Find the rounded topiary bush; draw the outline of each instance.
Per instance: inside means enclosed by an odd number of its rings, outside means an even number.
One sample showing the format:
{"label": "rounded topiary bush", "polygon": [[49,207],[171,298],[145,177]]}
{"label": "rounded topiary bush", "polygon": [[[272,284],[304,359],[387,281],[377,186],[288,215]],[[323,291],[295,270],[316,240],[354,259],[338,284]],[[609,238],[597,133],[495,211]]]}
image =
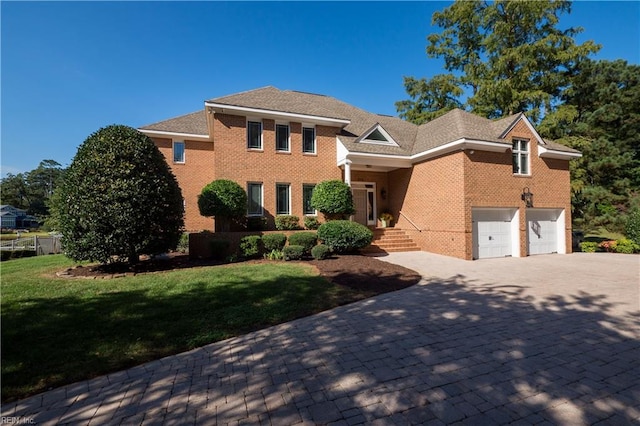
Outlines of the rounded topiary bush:
{"label": "rounded topiary bush", "polygon": [[339,180],[330,180],[321,182],[315,186],[313,192],[311,200],[311,206],[324,214],[330,219],[335,220],[355,213],[355,209],[351,189],[347,184]]}
{"label": "rounded topiary bush", "polygon": [[224,225],[220,228],[226,228],[230,219],[242,217],[245,215],[247,206],[247,195],[244,189],[237,183],[233,181],[224,179],[218,179],[208,184],[202,189],[201,193],[198,197],[198,205],[201,216],[214,217],[218,221]]}
{"label": "rounded topiary bush", "polygon": [[298,232],[290,235],[289,240],[289,245],[299,245],[304,247],[305,254],[310,253],[312,249],[317,243],[317,232]]}
{"label": "rounded topiary bush", "polygon": [[345,253],[355,251],[363,248],[369,245],[373,238],[373,232],[367,227],[356,222],[345,220],[338,220],[325,223],[318,228],[318,238],[321,242],[329,247],[333,252],[340,253]]}
{"label": "rounded topiary bush", "polygon": [[283,249],[287,241],[287,238],[285,234],[277,233],[271,234],[266,234],[262,236],[262,241],[265,251],[270,252],[274,250],[279,251]]}
{"label": "rounded topiary bush", "polygon": [[331,254],[330,248],[326,245],[322,244],[319,244],[312,248],[311,253],[312,257],[317,260],[323,260],[329,257]]}
{"label": "rounded topiary bush", "polygon": [[119,261],[137,262],[141,254],[154,255],[176,249],[182,235],[183,219],[183,201],[180,188],[164,157],[149,137],[131,127],[120,125],[112,125],[103,128],[90,135],[80,146],[61,183],[52,198],[52,212],[63,236],[64,251],[67,256],[76,261],[97,261],[103,263]]}
{"label": "rounded topiary bush", "polygon": [[290,245],[285,247],[284,247],[283,251],[284,259],[287,260],[301,260],[304,254],[304,247],[299,245]]}

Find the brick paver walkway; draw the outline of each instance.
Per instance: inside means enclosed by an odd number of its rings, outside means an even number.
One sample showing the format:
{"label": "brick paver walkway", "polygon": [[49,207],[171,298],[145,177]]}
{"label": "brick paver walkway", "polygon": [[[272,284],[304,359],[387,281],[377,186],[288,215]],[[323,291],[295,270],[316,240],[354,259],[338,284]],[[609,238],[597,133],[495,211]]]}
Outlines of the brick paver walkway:
{"label": "brick paver walkway", "polygon": [[[572,425],[603,424],[622,425],[640,422],[640,297],[639,293],[640,257],[620,255],[560,255],[468,262],[422,253],[398,253],[384,259],[414,267],[427,277],[423,284],[163,359],[122,372],[60,388],[2,407],[3,422],[44,424],[207,425],[273,424],[385,425],[430,424],[555,424]],[[430,278],[430,270],[438,272],[438,278]]]}

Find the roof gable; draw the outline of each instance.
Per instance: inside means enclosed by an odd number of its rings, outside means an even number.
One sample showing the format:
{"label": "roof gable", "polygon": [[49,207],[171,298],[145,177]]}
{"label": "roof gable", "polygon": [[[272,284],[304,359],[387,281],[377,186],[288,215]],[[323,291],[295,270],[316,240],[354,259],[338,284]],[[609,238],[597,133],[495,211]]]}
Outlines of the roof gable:
{"label": "roof gable", "polygon": [[393,138],[378,122],[367,131],[366,131],[359,137],[354,141],[357,143],[384,145],[399,146],[397,142]]}

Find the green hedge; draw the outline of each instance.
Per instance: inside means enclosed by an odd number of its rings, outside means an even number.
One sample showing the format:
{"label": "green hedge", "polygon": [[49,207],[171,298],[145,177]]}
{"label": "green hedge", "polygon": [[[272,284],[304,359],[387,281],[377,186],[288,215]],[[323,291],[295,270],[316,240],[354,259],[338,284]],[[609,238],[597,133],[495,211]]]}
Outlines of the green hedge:
{"label": "green hedge", "polygon": [[288,261],[289,260],[301,260],[304,254],[304,247],[299,245],[290,245],[288,246],[287,246],[283,249],[284,259]]}
{"label": "green hedge", "polygon": [[311,253],[312,257],[317,260],[322,260],[328,258],[331,254],[330,248],[327,246],[323,244],[319,244],[312,248]]}
{"label": "green hedge", "polygon": [[275,217],[275,226],[277,230],[295,230],[300,229],[299,221],[299,217],[294,215],[279,215]]}
{"label": "green hedge", "polygon": [[317,232],[298,232],[290,235],[289,240],[289,245],[299,245],[304,247],[304,253],[309,254],[313,247],[317,245]]}
{"label": "green hedge", "polygon": [[367,227],[356,222],[345,220],[338,220],[325,223],[318,228],[318,239],[324,244],[328,246],[333,252],[340,253],[352,252],[363,248],[369,245],[373,238],[373,232]]}
{"label": "green hedge", "polygon": [[276,233],[272,234],[267,234],[262,236],[262,241],[265,251],[270,252],[275,250],[278,251],[282,250],[286,244],[287,238],[285,234]]}
{"label": "green hedge", "polygon": [[261,250],[261,237],[257,235],[251,235],[242,238],[240,242],[240,252],[242,257],[249,258],[255,258],[260,256]]}

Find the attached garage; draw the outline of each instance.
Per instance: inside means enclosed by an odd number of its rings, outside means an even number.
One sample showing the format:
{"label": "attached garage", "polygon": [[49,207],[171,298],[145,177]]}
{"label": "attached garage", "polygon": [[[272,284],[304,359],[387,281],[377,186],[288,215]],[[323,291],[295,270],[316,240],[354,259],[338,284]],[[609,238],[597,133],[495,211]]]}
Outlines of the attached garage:
{"label": "attached garage", "polygon": [[565,253],[564,216],[564,211],[561,209],[528,209],[526,213],[528,250],[528,255],[559,253]]}
{"label": "attached garage", "polygon": [[476,259],[512,256],[519,256],[518,209],[498,208],[493,209],[475,208],[472,210],[473,232],[473,258]]}

